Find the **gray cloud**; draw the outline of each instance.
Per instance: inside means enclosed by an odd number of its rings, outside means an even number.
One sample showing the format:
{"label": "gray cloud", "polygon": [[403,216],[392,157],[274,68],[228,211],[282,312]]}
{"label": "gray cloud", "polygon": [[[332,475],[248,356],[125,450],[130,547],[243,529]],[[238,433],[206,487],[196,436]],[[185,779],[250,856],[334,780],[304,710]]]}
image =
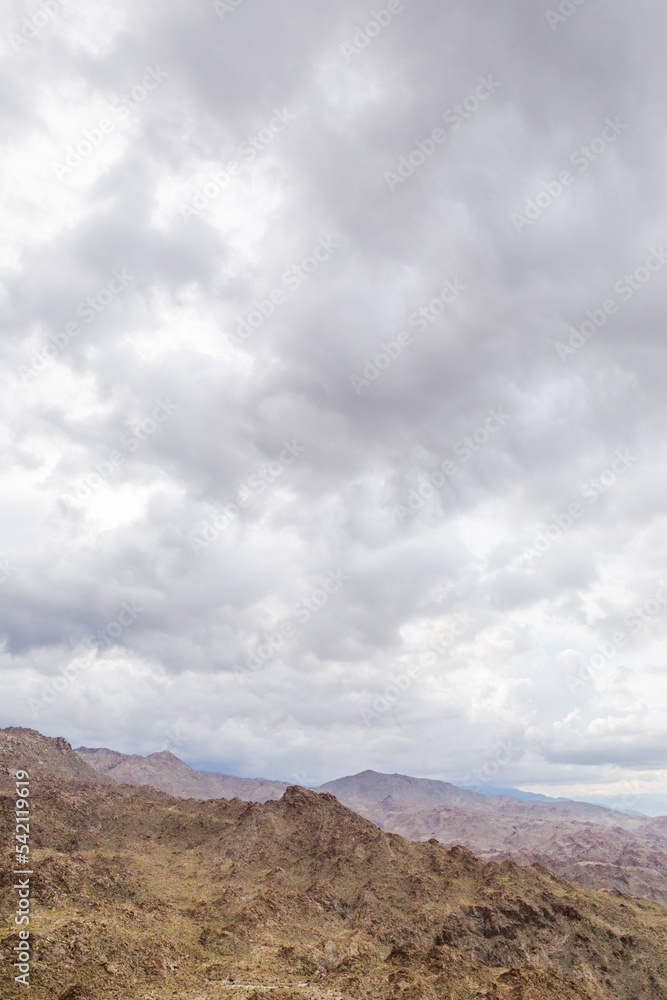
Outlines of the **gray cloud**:
{"label": "gray cloud", "polygon": [[[408,2],[376,33],[370,8],[355,0],[328,6],[245,0],[221,18],[213,5],[179,2],[98,8],[87,2],[67,4],[29,39],[21,3],[4,14],[5,212],[0,253],[4,313],[2,555],[14,568],[2,578],[4,720],[85,742],[147,753],[168,741],[187,761],[229,771],[315,782],[368,767],[462,780],[509,738],[522,741],[497,782],[568,794],[610,795],[630,780],[649,796],[664,779],[664,694],[659,652],[667,619],[656,612],[636,631],[626,617],[654,597],[665,564],[662,304],[667,268],[645,266],[661,260],[665,209],[661,121],[666,14],[652,4],[589,1],[552,27],[546,5]],[[568,682],[618,630],[629,642],[583,684]],[[364,714],[404,674],[413,680],[369,725]],[[460,614],[474,624],[434,658],[432,650]],[[305,606],[337,570],[349,579],[321,605]],[[275,649],[268,640],[287,621],[295,628]],[[293,462],[280,462],[285,442],[299,442]]]}

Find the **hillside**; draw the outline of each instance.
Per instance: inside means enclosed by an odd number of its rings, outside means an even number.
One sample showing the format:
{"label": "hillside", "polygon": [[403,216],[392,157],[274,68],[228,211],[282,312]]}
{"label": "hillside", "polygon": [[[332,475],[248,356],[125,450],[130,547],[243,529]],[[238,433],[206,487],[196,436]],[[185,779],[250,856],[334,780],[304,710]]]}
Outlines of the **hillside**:
{"label": "hillside", "polygon": [[[441,781],[367,771],[323,784],[317,791],[333,793],[338,800],[388,833],[396,833],[415,842],[436,838],[445,848],[461,844],[484,860],[498,862],[511,860],[522,866],[538,863],[558,875],[588,888],[608,889],[667,905],[667,818],[633,816],[586,803],[563,800],[538,801],[486,796]],[[181,798],[234,798],[262,802],[281,797],[288,783],[256,779],[245,779],[196,771],[167,751],[144,756],[122,754],[114,750],[80,748],[74,752],[66,739],[44,737],[35,730],[16,728],[0,731],[0,760],[6,776],[10,761],[17,768],[24,760],[39,773],[56,775],[59,781],[81,781],[94,785],[114,783],[153,786]]]}
{"label": "hillside", "polygon": [[166,750],[145,756],[124,754],[104,748],[79,747],[74,751],[86,764],[119,784],[151,785],[177,797],[202,799],[239,797],[245,800],[262,802],[280,797],[288,786],[287,782],[273,781],[261,778],[240,778],[233,776],[197,771]]}
{"label": "hillside", "polygon": [[47,775],[62,781],[74,781],[85,784],[97,785],[113,783],[109,777],[99,774],[87,765],[73,749],[68,741],[61,737],[49,738],[32,729],[20,727],[10,727],[0,730],[0,788],[14,787],[11,773],[21,768],[26,768],[36,775]]}
{"label": "hillside", "polygon": [[[327,795],[290,786],[281,800],[262,802],[181,800],[149,788],[60,784],[46,776],[35,780],[32,865],[37,873],[34,928],[36,951],[31,992],[39,1000],[140,1000],[214,1000],[221,997],[260,998],[268,986],[277,1000],[319,1000],[324,997],[423,1000],[611,1000],[662,1000],[667,994],[666,911],[657,904],[572,886],[540,867],[485,863],[460,847],[448,851],[435,842],[414,843],[384,832]],[[8,893],[3,894],[1,950],[6,958],[16,943]],[[2,999],[21,995],[11,982],[6,960],[2,965]],[[8,821],[12,802],[4,796],[2,815]],[[8,856],[7,826],[3,827],[3,859]],[[10,885],[9,865],[2,870],[3,885]]]}
{"label": "hillside", "polygon": [[[385,830],[418,842],[434,838],[448,848],[460,843],[485,860],[512,860],[523,866],[537,861],[555,873],[587,887],[612,889],[667,905],[667,819],[625,814],[602,806],[562,799],[520,799],[502,796],[489,797],[443,781],[367,771],[325,783],[316,791],[333,793],[339,801]],[[198,772],[167,751],[144,756],[123,754],[109,749],[79,747],[74,753],[106,779],[122,784],[151,785],[170,794],[201,799],[237,797],[244,800],[261,802],[281,797],[288,783]]]}
{"label": "hillside", "polygon": [[630,815],[583,802],[518,800],[507,797],[489,797],[442,782],[366,771],[358,775],[335,780],[320,787],[319,791],[330,791],[347,806],[385,830],[418,841],[434,838],[447,847],[460,843],[485,860],[501,861],[511,859],[522,865],[538,862],[557,874],[586,886],[616,890],[632,895],[653,899],[667,906],[667,818],[653,818]]}

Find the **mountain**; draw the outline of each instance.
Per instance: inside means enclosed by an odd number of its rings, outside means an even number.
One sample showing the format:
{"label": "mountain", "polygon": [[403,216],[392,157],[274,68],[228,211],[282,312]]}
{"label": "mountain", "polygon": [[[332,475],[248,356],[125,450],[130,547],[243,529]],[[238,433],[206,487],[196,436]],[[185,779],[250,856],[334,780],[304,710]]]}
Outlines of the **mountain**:
{"label": "mountain", "polygon": [[318,791],[332,793],[341,801],[364,814],[373,813],[373,822],[390,818],[397,823],[402,815],[406,823],[412,818],[421,817],[420,823],[428,816],[430,822],[452,822],[473,820],[470,836],[484,836],[483,830],[475,832],[474,821],[492,817],[511,825],[533,819],[552,824],[565,820],[610,828],[619,828],[630,831],[650,830],[655,820],[647,816],[622,812],[601,805],[580,801],[542,797],[521,799],[501,794],[487,795],[437,780],[417,778],[399,774],[390,775],[368,770],[358,774],[336,779],[319,786]]}
{"label": "mountain", "polygon": [[481,786],[480,793],[490,797],[501,796],[510,797],[528,801],[547,801],[551,802],[558,801],[569,801],[562,797],[555,798],[538,793],[534,793],[528,792],[514,788],[504,788],[489,786]]}
{"label": "mountain", "polygon": [[512,860],[521,865],[540,863],[555,873],[586,886],[611,889],[667,904],[667,817],[657,818],[631,815],[588,803],[567,800],[525,801],[502,796],[490,797],[440,781],[366,771],[330,782],[317,789],[334,794],[338,800],[383,829],[420,842],[434,837],[447,848],[459,843],[487,861]]}
{"label": "mountain", "polygon": [[422,805],[433,805],[463,803],[476,793],[467,791],[449,783],[437,780],[416,778],[399,774],[385,774],[369,770],[357,774],[333,780],[318,787],[317,791],[333,793],[340,801],[358,799],[365,802],[381,802],[389,796],[398,801]]}
{"label": "mountain", "polygon": [[[435,841],[416,843],[385,832],[341,804],[334,796],[289,786],[281,799],[259,803],[220,799],[201,801],[172,797],[153,788],[74,782],[56,777],[68,754],[65,743],[53,753],[54,773],[36,772],[32,785],[31,862],[34,869],[32,995],[36,1000],[154,1000],[234,997],[259,1000],[270,987],[274,1000],[383,1000],[397,996],[406,1000],[662,1000],[667,994],[667,910],[655,903],[572,885],[539,866],[485,863],[460,846],[447,850]],[[0,996],[9,998],[22,995],[12,982],[11,954],[18,941],[9,892],[3,894],[3,929],[0,935]],[[3,844],[13,832],[12,796],[3,795],[1,805]],[[13,883],[8,849],[0,858],[0,877],[6,887]]]}
{"label": "mountain", "polygon": [[[366,771],[325,783],[316,791],[334,794],[339,801],[384,830],[418,842],[433,838],[448,848],[460,843],[486,861],[511,860],[522,866],[539,863],[556,874],[587,887],[613,890],[667,904],[667,818],[632,815],[589,803],[560,799],[519,799],[500,795],[488,796],[441,781]],[[109,749],[80,747],[75,751],[63,740],[68,763],[58,762],[62,775],[72,777],[80,765],[86,781],[152,786],[180,798],[208,799],[237,797],[246,801],[263,802],[280,798],[288,783],[261,779],[247,779],[196,771],[167,751],[144,756],[123,754]],[[4,730],[0,733],[28,733],[45,761],[58,741],[44,737],[32,730]]]}
{"label": "mountain", "polygon": [[10,727],[0,730],[0,788],[14,787],[14,771],[24,769],[35,775],[48,775],[63,781],[73,781],[86,784],[98,785],[111,783],[111,779],[98,773],[87,765],[73,749],[68,741],[61,737],[52,738],[44,736],[36,730],[20,727]]}
{"label": "mountain", "polygon": [[[418,842],[434,838],[448,848],[460,843],[486,861],[511,860],[522,866],[538,863],[564,878],[591,888],[605,888],[667,904],[667,820],[618,812],[603,806],[563,799],[535,798],[518,799],[507,795],[484,795],[443,781],[367,771],[325,783],[316,791],[331,793],[342,803],[384,830]],[[247,779],[196,771],[166,750],[145,756],[123,754],[109,749],[80,747],[73,753],[104,778],[121,784],[150,785],[177,797],[204,799],[237,797],[244,800],[263,802],[281,797],[288,783],[257,778]]]}
{"label": "mountain", "polygon": [[198,771],[193,769],[170,752],[166,750],[145,756],[124,754],[104,748],[79,747],[75,751],[79,758],[93,769],[120,784],[151,785],[174,796],[201,799],[238,797],[245,800],[262,802],[280,797],[289,783],[257,778],[249,779]]}
{"label": "mountain", "polygon": [[520,815],[568,816],[597,823],[613,824],[624,819],[626,815],[599,805],[564,799],[536,799],[516,800],[512,797],[499,795],[490,796],[437,780],[417,778],[399,774],[389,775],[367,770],[356,775],[343,777],[323,784],[316,790],[330,792],[353,809],[358,805],[364,815],[371,810],[379,816],[411,807],[421,809],[443,807],[459,809],[481,815],[513,814],[514,809]]}

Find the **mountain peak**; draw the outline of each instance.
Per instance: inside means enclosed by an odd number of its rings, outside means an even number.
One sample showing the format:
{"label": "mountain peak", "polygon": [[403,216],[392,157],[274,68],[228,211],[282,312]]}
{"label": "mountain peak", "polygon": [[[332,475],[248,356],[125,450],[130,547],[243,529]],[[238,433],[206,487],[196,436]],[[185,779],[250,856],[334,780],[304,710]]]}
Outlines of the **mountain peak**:
{"label": "mountain peak", "polygon": [[0,730],[0,756],[2,760],[1,774],[5,785],[14,770],[26,769],[34,776],[52,776],[64,781],[92,784],[106,783],[108,779],[96,773],[72,748],[71,744],[63,737],[48,737],[31,728],[23,727],[10,727]]}

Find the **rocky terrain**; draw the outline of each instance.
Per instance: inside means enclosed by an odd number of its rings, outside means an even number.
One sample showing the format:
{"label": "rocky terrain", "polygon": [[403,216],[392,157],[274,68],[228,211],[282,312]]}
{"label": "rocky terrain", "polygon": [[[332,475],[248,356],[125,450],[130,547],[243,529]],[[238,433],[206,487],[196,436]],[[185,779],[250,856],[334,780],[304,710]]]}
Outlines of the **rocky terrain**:
{"label": "rocky terrain", "polygon": [[667,995],[667,910],[653,902],[573,885],[541,867],[484,862],[460,846],[447,850],[434,840],[421,844],[384,831],[344,806],[332,795],[289,786],[281,799],[258,803],[221,799],[202,801],[172,797],[153,788],[111,784],[95,772],[70,774],[73,753],[66,741],[46,740],[31,731],[11,730],[12,745],[2,757],[2,910],[0,994],[4,999],[23,995],[12,982],[11,953],[17,942],[9,849],[12,824],[11,769],[34,755],[30,860],[34,870],[32,995],[40,1000],[210,1000],[272,996],[279,1000],[403,997],[407,1000],[663,1000]]}
{"label": "rocky terrain", "polygon": [[[460,843],[485,860],[503,861],[509,859],[521,865],[538,862],[555,873],[587,887],[619,890],[629,895],[651,899],[667,905],[667,817],[652,818],[622,813],[605,807],[563,799],[521,799],[505,796],[490,797],[441,781],[366,771],[321,785],[316,791],[333,793],[338,800],[385,830],[419,842],[434,838],[448,848]],[[121,783],[150,784],[173,795],[203,799],[221,797],[263,802],[281,797],[288,783],[261,779],[244,779],[195,771],[166,750],[145,757],[83,747],[74,752],[103,775]]]}
{"label": "rocky terrain", "polygon": [[350,808],[385,829],[413,840],[436,839],[445,846],[463,845],[485,860],[501,861],[509,858],[522,865],[538,862],[557,874],[586,886],[613,889],[632,895],[653,899],[667,906],[667,817],[651,818],[623,813],[600,806],[566,800],[524,801],[502,796],[490,797],[463,790],[444,782],[367,771],[354,776],[338,779],[321,786],[319,791],[329,791]]}
{"label": "rocky terrain", "polygon": [[198,771],[191,768],[169,751],[165,750],[145,756],[124,754],[104,748],[79,747],[74,751],[86,764],[120,784],[151,785],[178,797],[203,799],[236,797],[249,801],[265,801],[281,797],[289,783],[257,778],[251,779]]}
{"label": "rocky terrain", "polygon": [[98,774],[89,767],[72,748],[68,741],[62,737],[51,738],[44,736],[35,730],[19,727],[0,728],[0,787],[13,787],[13,779],[11,775],[18,769],[28,769],[32,774],[69,781],[74,780],[84,784],[96,785],[113,783],[111,778]]}

